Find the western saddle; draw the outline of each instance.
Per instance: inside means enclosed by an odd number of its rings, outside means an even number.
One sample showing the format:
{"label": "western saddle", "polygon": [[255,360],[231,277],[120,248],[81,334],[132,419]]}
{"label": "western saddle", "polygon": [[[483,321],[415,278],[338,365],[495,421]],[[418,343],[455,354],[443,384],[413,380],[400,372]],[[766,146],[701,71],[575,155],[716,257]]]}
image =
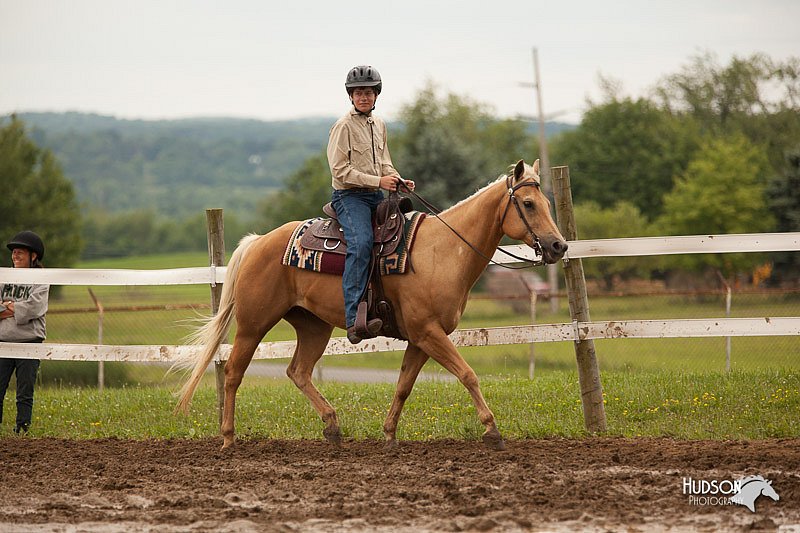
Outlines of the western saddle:
{"label": "western saddle", "polygon": [[[392,304],[385,295],[383,290],[379,265],[379,258],[395,253],[404,238],[405,214],[413,209],[412,201],[406,197],[400,197],[398,193],[392,191],[387,198],[380,203],[373,218],[373,229],[374,239],[367,288],[359,304],[355,325],[357,334],[362,338],[368,338],[372,336],[366,329],[368,318],[380,318],[383,324],[379,334],[400,339],[406,339],[401,334],[397,325]],[[307,229],[301,238],[300,245],[305,249],[343,255],[347,254],[347,245],[343,231],[331,203],[327,203],[322,208],[323,212],[331,218],[317,220]]]}

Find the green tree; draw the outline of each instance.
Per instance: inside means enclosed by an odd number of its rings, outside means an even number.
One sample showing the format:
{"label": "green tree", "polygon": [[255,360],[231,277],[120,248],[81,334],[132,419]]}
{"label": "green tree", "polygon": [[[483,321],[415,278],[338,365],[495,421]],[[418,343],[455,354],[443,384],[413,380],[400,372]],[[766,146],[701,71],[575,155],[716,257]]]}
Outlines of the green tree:
{"label": "green tree", "polygon": [[331,176],[328,164],[326,151],[324,150],[316,156],[307,159],[301,168],[287,178],[284,189],[270,195],[264,202],[261,209],[262,219],[267,230],[273,229],[289,221],[296,220],[304,220],[322,215],[321,207],[331,200]]}
{"label": "green tree", "polygon": [[774,60],[763,54],[755,54],[747,58],[734,57],[727,66],[720,65],[711,53],[697,56],[679,72],[666,77],[656,89],[656,99],[663,108],[673,112],[692,116],[706,134],[722,136],[740,132],[753,142],[765,145],[772,166],[776,171],[783,166],[785,152],[797,148],[800,137],[800,58],[792,57],[784,61]]}
{"label": "green tree", "polygon": [[[764,151],[748,142],[743,136],[738,135],[728,139],[713,139],[704,143],[674,187],[664,198],[664,212],[657,223],[663,234],[675,235],[757,233],[774,229],[774,220],[766,204],[766,178],[769,167]],[[732,276],[752,266],[762,260],[755,254],[721,254],[710,256],[689,255],[680,257],[673,263],[698,269],[708,266],[719,268],[728,276]]]}
{"label": "green tree", "polygon": [[[650,224],[635,205],[624,201],[619,202],[611,208],[603,209],[595,202],[590,201],[575,205],[575,218],[580,240],[634,237],[643,237],[651,234]],[[606,290],[613,290],[615,283],[618,279],[624,280],[639,276],[646,276],[648,272],[649,258],[635,257],[604,257],[600,258],[588,258],[583,261],[586,277],[602,280]]]}
{"label": "green tree", "polygon": [[662,211],[662,197],[673,187],[673,177],[684,170],[699,142],[693,121],[680,118],[658,108],[650,101],[642,99],[619,98],[615,95],[608,95],[606,102],[590,108],[577,129],[563,133],[553,141],[551,164],[567,164],[570,168],[572,188],[576,203],[594,201],[604,208],[610,208],[620,201],[631,202],[649,220],[655,219]]}
{"label": "green tree", "polygon": [[477,189],[506,171],[509,165],[530,155],[531,140],[522,122],[510,120],[495,120],[487,107],[453,94],[440,98],[435,87],[430,85],[421,91],[413,102],[403,107],[400,117],[405,126],[402,132],[390,138],[390,146],[396,166],[401,175],[416,182],[418,193],[438,207],[445,208],[470,195]]}
{"label": "green tree", "polygon": [[124,257],[134,255],[143,255],[153,253],[163,253],[169,249],[165,245],[166,233],[159,227],[155,213],[151,210],[136,210],[118,213],[98,212],[92,212],[87,215],[85,222],[85,230],[87,245],[83,256],[88,258],[109,257]]}
{"label": "green tree", "polygon": [[[82,257],[86,259],[92,259],[108,257],[121,257],[185,251],[202,251],[207,249],[207,230],[206,215],[203,211],[181,219],[160,216],[152,210],[138,210],[112,213],[100,210],[91,210],[85,216],[83,225],[86,244]],[[226,246],[231,251],[243,235],[258,229],[242,223],[235,214],[224,212],[224,222]]]}
{"label": "green tree", "polygon": [[767,192],[768,192],[769,204],[776,212],[776,230],[783,232],[795,232],[800,231],[800,147],[797,150],[787,155],[784,170],[781,175],[777,175],[769,180]]}
{"label": "green tree", "polygon": [[[71,182],[65,178],[57,161],[50,151],[39,148],[27,135],[24,124],[13,114],[8,121],[0,119],[0,208],[2,215],[0,222],[0,238],[7,240],[20,231],[27,229],[37,232],[43,239],[46,249],[45,263],[49,266],[65,267],[74,264],[81,251],[80,225],[81,217]],[[10,264],[8,251],[3,245],[2,250],[5,265]]]}
{"label": "green tree", "polygon": [[[798,150],[788,154],[783,172],[774,175],[769,181],[767,188],[768,203],[776,218],[776,230],[782,232],[795,232],[800,231],[800,148]],[[795,252],[785,252],[776,255],[775,268],[780,275],[791,275],[796,276],[800,268],[800,255]]]}

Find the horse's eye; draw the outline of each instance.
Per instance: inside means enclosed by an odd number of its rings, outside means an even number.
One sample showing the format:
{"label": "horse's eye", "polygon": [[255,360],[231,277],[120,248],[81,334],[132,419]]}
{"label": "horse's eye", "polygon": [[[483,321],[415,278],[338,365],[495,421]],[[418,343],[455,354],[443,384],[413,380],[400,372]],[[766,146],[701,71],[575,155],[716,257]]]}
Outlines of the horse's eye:
{"label": "horse's eye", "polygon": [[524,200],[523,203],[524,206],[529,209],[532,209],[534,205],[533,201],[529,200]]}

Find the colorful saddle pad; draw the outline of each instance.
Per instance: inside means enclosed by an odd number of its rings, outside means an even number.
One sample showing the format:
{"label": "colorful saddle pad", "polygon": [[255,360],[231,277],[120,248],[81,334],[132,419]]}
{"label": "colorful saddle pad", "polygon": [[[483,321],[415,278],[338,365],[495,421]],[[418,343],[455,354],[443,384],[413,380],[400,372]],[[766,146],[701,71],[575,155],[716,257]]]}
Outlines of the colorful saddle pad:
{"label": "colorful saddle pad", "polygon": [[[344,255],[302,248],[301,241],[304,233],[318,218],[305,220],[296,227],[289,240],[282,259],[283,265],[296,267],[323,273],[343,275],[345,257]],[[413,211],[405,214],[405,219],[402,240],[393,253],[379,258],[381,275],[402,274],[406,272],[409,255],[412,249],[417,230],[425,217],[425,213]]]}

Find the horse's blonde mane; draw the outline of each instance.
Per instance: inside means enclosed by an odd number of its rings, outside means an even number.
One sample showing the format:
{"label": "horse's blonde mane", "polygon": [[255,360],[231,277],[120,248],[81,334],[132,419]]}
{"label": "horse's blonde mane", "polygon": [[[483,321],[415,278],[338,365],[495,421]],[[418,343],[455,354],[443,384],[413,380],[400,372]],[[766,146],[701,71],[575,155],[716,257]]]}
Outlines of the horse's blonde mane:
{"label": "horse's blonde mane", "polygon": [[[444,210],[441,214],[447,213],[449,211],[458,207],[483,193],[486,190],[502,180],[504,180],[513,175],[516,164],[513,164],[509,166],[506,174],[502,174],[492,181],[474,192],[473,194],[466,198],[461,200],[452,206]],[[540,183],[540,176],[534,173],[532,165],[524,164],[525,170],[524,175],[524,179],[530,178],[535,180],[538,183]]]}
{"label": "horse's blonde mane", "polygon": [[508,175],[502,175],[482,187],[468,197],[461,200],[452,206],[442,211],[442,215],[443,214],[451,210],[456,208],[465,203],[466,203],[475,197],[480,195],[487,189],[494,185],[499,181],[506,178]]}

